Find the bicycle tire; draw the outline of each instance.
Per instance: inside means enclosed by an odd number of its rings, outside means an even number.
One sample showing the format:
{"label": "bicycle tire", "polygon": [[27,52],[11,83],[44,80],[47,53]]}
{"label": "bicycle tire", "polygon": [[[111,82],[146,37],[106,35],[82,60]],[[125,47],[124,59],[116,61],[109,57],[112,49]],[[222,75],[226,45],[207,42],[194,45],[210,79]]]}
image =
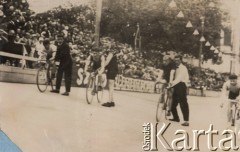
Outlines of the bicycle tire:
{"label": "bicycle tire", "polygon": [[103,94],[104,88],[103,87],[99,88],[99,86],[96,87],[97,93],[97,97],[98,103],[101,103],[103,100]]}
{"label": "bicycle tire", "polygon": [[91,104],[93,100],[93,95],[94,97],[93,93],[95,85],[94,84],[93,78],[90,78],[87,85],[86,90],[86,100],[88,104]]}
{"label": "bicycle tire", "polygon": [[165,92],[164,97],[163,95],[164,100],[162,104],[159,100],[157,107],[156,114],[156,120],[158,123],[161,119],[163,121],[164,119],[167,120],[167,104],[169,99],[168,96],[167,92]]}
{"label": "bicycle tire", "polygon": [[163,120],[163,116],[165,112],[164,111],[163,107],[165,106],[165,103],[158,102],[156,112],[156,121],[159,122]]}
{"label": "bicycle tire", "polygon": [[169,101],[168,102],[169,99],[167,94],[166,97],[167,95],[165,102],[165,110],[164,115],[165,113],[164,117],[165,115],[165,120],[167,120],[167,113],[168,113],[167,109],[167,105]]}
{"label": "bicycle tire", "polygon": [[39,91],[43,93],[44,92],[45,92],[48,86],[47,70],[44,66],[43,66],[39,68],[37,72],[36,83]]}

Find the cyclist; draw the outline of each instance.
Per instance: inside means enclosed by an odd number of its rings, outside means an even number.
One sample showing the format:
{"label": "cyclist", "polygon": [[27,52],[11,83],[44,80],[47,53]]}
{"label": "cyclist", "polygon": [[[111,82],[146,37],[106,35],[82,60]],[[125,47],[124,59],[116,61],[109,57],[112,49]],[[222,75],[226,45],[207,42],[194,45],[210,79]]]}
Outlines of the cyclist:
{"label": "cyclist", "polygon": [[57,48],[56,47],[55,45],[51,44],[49,39],[45,39],[43,42],[43,46],[44,46],[41,56],[40,55],[41,60],[46,60],[48,64],[52,67],[51,76],[51,78],[54,78],[56,73],[56,65],[54,61],[56,53]]}
{"label": "cyclist", "polygon": [[229,76],[229,80],[224,83],[222,90],[222,102],[220,106],[221,106],[222,108],[225,103],[227,107],[227,112],[228,124],[231,120],[231,125],[234,126],[235,122],[235,121],[232,117],[232,113],[231,111],[232,105],[233,107],[235,103],[236,105],[236,103],[229,101],[232,100],[236,100],[236,101],[240,99],[239,94],[240,96],[240,81],[239,83],[237,75],[232,74],[232,75]]}
{"label": "cyclist", "polygon": [[109,50],[108,48],[108,52],[105,65],[107,66],[105,67],[107,71],[106,73],[107,77],[108,90],[109,96],[108,102],[102,104],[102,106],[109,107],[114,107],[115,105],[115,103],[113,97],[114,91],[114,87],[115,77],[117,76],[118,72],[118,67],[117,54],[120,52],[117,50],[121,49],[116,46],[112,46]]}
{"label": "cyclist", "polygon": [[[93,74],[98,74],[98,83],[97,85],[99,85],[98,89],[102,89],[101,86],[102,88],[101,84],[99,84],[100,81],[101,83],[102,78],[101,76],[104,71],[105,67],[105,58],[103,54],[102,54],[100,49],[98,48],[93,48],[90,52],[90,54],[86,60],[85,65],[84,71],[85,73],[89,72]],[[96,92],[96,90],[93,90],[92,94],[95,94]]]}

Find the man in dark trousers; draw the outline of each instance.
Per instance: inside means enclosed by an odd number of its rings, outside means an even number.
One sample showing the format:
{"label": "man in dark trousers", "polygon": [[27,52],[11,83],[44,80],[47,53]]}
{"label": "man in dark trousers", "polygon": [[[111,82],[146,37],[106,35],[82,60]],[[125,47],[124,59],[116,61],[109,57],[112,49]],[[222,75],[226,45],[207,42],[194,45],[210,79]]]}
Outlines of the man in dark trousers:
{"label": "man in dark trousers", "polygon": [[182,126],[189,126],[189,106],[187,100],[187,84],[189,80],[189,76],[187,68],[182,63],[182,57],[180,56],[175,56],[174,63],[175,61],[176,67],[175,76],[173,82],[169,85],[174,88],[173,95],[173,99],[171,111],[173,116],[173,119],[168,119],[171,121],[179,122],[180,120],[178,115],[177,108],[178,102],[180,105],[180,107],[183,114],[184,120],[184,124],[183,122]]}
{"label": "man in dark trousers", "polygon": [[68,96],[69,96],[69,94],[71,87],[72,68],[72,58],[70,52],[70,48],[64,40],[63,34],[61,34],[57,36],[57,41],[58,43],[57,50],[55,58],[55,61],[59,61],[60,63],[57,73],[56,86],[56,90],[52,90],[51,92],[55,93],[59,93],[61,85],[63,75],[64,73],[65,81],[65,85],[66,91],[61,95]]}

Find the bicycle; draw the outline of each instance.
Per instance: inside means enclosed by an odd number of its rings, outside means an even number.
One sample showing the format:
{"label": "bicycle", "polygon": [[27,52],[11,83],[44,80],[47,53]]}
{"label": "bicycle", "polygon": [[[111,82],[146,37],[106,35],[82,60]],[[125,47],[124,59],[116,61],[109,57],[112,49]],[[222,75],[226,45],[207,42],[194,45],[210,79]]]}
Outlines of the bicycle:
{"label": "bicycle", "polygon": [[161,97],[158,102],[156,112],[156,121],[158,122],[164,119],[167,120],[167,104],[169,100],[168,93],[168,89],[170,88],[166,87],[166,83],[159,83],[163,85],[162,87],[164,87],[162,92],[161,93]]}
{"label": "bicycle", "polygon": [[54,90],[55,88],[55,82],[56,74],[52,73],[53,65],[48,62],[45,60],[40,60],[39,63],[40,66],[37,72],[36,81],[37,86],[39,91],[43,93],[44,92],[47,90],[48,85],[51,85],[51,89]]}
{"label": "bicycle", "polygon": [[98,103],[101,103],[103,99],[103,92],[104,88],[101,81],[99,84],[99,75],[93,72],[89,74],[88,82],[86,88],[86,100],[88,104],[91,104],[93,100],[93,98],[96,94],[97,95],[97,99]]}
{"label": "bicycle", "polygon": [[[228,99],[230,103],[230,107],[231,106],[229,110],[230,110],[230,113],[228,113],[228,120],[229,118],[232,124],[230,125],[233,126],[234,126],[234,130],[237,135],[238,135],[238,134],[240,127],[240,107],[239,103],[240,104],[238,100],[236,99]],[[226,137],[228,137],[231,135],[228,133],[226,133]],[[222,103],[221,108],[223,108],[223,104]],[[226,128],[229,129],[229,126]]]}
{"label": "bicycle", "polygon": [[238,104],[239,101],[235,99],[236,100],[232,99],[229,99],[229,102],[232,104],[230,110],[230,119],[232,122],[231,126],[235,126],[235,121],[237,117],[236,116],[237,114],[239,118],[239,112],[240,108],[239,110],[240,106],[239,108],[239,102]]}

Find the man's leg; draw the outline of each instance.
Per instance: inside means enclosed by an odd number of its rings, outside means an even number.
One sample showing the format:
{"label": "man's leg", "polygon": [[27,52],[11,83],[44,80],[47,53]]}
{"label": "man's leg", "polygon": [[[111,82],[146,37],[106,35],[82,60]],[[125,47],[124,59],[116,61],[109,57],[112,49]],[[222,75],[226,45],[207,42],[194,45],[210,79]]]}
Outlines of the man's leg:
{"label": "man's leg", "polygon": [[179,91],[178,94],[180,106],[183,116],[185,122],[181,125],[186,126],[190,125],[189,124],[188,122],[189,120],[189,106],[187,100],[187,89],[186,84],[181,82],[181,83],[178,84]]}
{"label": "man's leg", "polygon": [[181,110],[183,114],[184,120],[185,121],[189,121],[189,106],[187,100],[187,88],[185,84],[183,83],[181,83],[181,87],[179,88],[181,88],[181,92],[179,92],[179,101]]}
{"label": "man's leg", "polygon": [[172,107],[172,102],[173,98],[172,100],[173,92],[173,88],[171,88],[167,91],[168,97],[168,101],[167,105],[168,109],[167,107],[168,112],[168,116],[172,115],[170,114]]}
{"label": "man's leg", "polygon": [[59,67],[57,74],[56,85],[56,90],[58,90],[59,92],[61,85],[63,73],[64,72],[62,68],[63,67]]}
{"label": "man's leg", "polygon": [[109,102],[113,102],[114,101],[113,97],[114,89],[114,80],[108,79],[109,89]]}
{"label": "man's leg", "polygon": [[107,79],[108,85],[108,86],[109,99],[108,100],[110,101],[107,102],[102,104],[102,106],[109,107],[114,107],[115,105],[113,97],[114,89],[114,81],[116,80],[111,79]]}
{"label": "man's leg", "polygon": [[64,70],[65,82],[66,93],[67,91],[68,93],[71,91],[71,87],[72,73],[72,67],[70,66],[68,67]]}
{"label": "man's leg", "polygon": [[177,110],[178,100],[177,94],[176,93],[178,90],[174,88],[172,100],[172,106],[171,110],[173,117],[173,119],[169,119],[169,120],[178,121],[179,123],[179,118]]}

